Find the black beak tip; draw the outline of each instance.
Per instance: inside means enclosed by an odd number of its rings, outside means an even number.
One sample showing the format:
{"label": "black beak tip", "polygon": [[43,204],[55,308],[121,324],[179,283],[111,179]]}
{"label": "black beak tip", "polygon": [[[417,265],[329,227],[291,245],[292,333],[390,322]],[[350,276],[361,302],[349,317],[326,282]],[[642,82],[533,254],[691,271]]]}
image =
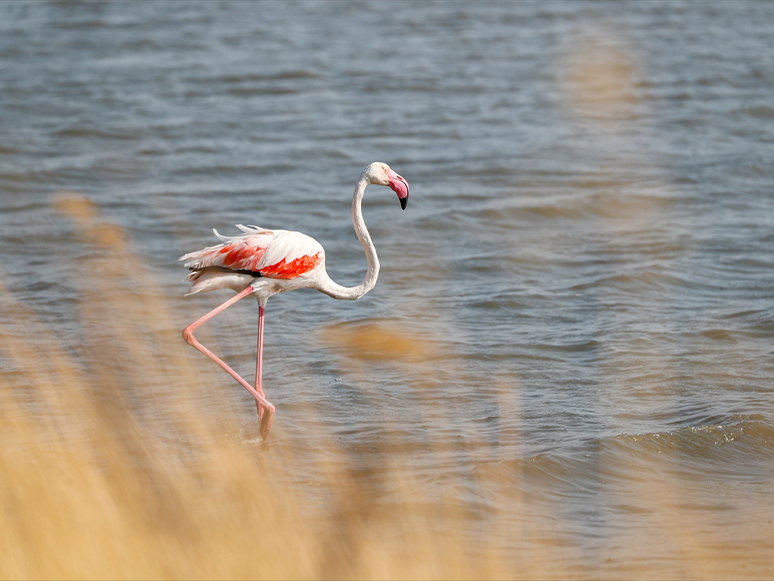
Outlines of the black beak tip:
{"label": "black beak tip", "polygon": [[400,202],[402,210],[405,210],[407,206],[408,198],[408,194],[406,197],[402,198],[400,198]]}

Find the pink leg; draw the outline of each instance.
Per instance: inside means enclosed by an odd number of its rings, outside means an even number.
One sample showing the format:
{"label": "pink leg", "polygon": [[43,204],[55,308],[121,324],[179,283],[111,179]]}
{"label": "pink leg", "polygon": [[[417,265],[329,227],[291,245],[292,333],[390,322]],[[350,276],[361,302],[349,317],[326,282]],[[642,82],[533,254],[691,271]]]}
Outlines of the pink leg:
{"label": "pink leg", "polygon": [[[262,365],[263,343],[264,311],[264,307],[259,306],[259,319],[256,354],[256,365],[255,390],[263,396],[265,395],[262,389]],[[262,418],[263,415],[261,406],[256,402],[259,418]]]}
{"label": "pink leg", "polygon": [[[194,337],[193,332],[204,323],[235,303],[253,292],[252,286],[247,288],[208,313],[184,329],[182,334],[185,341],[204,354],[227,372],[255,398],[259,409],[259,416],[262,407],[266,412],[261,420],[261,436],[265,439],[269,431],[274,413],[275,407],[265,399],[262,390],[256,390],[224,362],[205,347]],[[259,324],[259,331],[262,331],[262,317]],[[259,333],[259,346],[262,346],[262,338]]]}

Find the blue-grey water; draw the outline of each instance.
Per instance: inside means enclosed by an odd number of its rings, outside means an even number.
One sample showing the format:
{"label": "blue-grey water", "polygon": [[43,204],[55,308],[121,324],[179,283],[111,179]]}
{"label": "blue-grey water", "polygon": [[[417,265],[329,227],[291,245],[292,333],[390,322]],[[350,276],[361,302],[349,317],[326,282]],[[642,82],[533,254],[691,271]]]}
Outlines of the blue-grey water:
{"label": "blue-grey water", "polygon": [[[676,572],[687,554],[738,556],[758,577],[774,575],[774,163],[774,55],[771,45],[774,3],[739,2],[489,3],[3,2],[0,6],[0,246],[2,283],[73,347],[82,339],[77,305],[86,285],[74,266],[91,252],[74,225],[52,206],[52,196],[74,191],[93,200],[104,218],[121,227],[168,297],[176,331],[229,297],[229,291],[186,299],[179,255],[216,243],[210,229],[236,234],[235,222],[302,231],[324,244],[331,277],[352,286],[365,274],[365,258],[351,227],[351,193],[362,168],[372,161],[386,161],[412,185],[405,213],[390,190],[371,186],[363,210],[383,266],[377,287],[358,302],[339,302],[309,290],[271,298],[267,310],[264,386],[277,411],[270,440],[261,443],[251,397],[237,386],[212,389],[211,413],[219,414],[229,397],[243,411],[233,435],[261,453],[278,457],[336,441],[374,501],[389,507],[398,484],[383,466],[405,466],[423,486],[424,503],[460,503],[470,509],[458,524],[474,543],[487,531],[490,514],[506,515],[518,498],[555,535],[559,561],[580,574],[598,575],[607,562],[623,554],[634,571]],[[253,364],[256,307],[245,300],[207,326],[207,337],[247,377]],[[485,543],[517,560],[530,546],[506,533]],[[323,477],[301,461],[288,486],[302,486]],[[212,364],[200,380],[221,386],[229,380]],[[521,513],[513,516],[513,529],[525,530]],[[674,513],[685,529],[661,518]]]}

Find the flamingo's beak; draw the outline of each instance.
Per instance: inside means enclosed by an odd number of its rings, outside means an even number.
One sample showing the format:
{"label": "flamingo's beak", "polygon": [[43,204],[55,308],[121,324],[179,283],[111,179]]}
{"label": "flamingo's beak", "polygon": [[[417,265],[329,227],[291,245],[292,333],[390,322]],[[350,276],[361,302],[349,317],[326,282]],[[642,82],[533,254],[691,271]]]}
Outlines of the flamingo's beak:
{"label": "flamingo's beak", "polygon": [[402,176],[391,170],[388,171],[388,179],[389,187],[395,191],[398,196],[402,209],[405,210],[408,200],[409,190],[409,186],[406,180]]}

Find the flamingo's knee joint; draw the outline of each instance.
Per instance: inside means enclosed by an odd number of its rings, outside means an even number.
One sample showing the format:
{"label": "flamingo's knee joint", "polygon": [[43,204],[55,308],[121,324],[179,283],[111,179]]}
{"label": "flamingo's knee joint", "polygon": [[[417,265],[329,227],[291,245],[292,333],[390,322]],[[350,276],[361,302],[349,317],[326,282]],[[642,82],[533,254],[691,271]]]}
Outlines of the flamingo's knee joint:
{"label": "flamingo's knee joint", "polygon": [[193,331],[190,327],[186,327],[182,332],[182,335],[184,339],[188,344],[192,345],[195,340],[194,336],[193,335]]}

